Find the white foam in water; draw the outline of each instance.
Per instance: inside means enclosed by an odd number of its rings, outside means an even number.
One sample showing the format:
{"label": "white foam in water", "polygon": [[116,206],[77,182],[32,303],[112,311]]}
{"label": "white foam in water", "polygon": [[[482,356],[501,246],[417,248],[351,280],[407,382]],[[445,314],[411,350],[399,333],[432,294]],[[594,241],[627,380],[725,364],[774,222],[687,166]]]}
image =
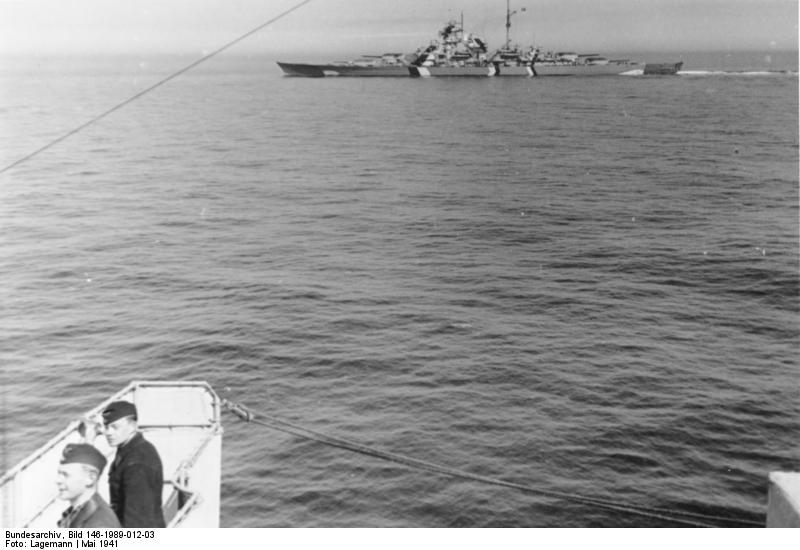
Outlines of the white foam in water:
{"label": "white foam in water", "polygon": [[685,71],[679,71],[677,75],[694,76],[772,76],[795,76],[799,73],[788,71],[723,71],[701,70],[689,70]]}

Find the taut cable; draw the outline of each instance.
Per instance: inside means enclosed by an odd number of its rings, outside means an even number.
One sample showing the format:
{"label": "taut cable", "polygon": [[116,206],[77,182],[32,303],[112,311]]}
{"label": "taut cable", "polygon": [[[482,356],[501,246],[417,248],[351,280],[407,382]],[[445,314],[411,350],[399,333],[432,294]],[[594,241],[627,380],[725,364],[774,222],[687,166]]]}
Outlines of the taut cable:
{"label": "taut cable", "polygon": [[407,456],[377,449],[359,443],[328,435],[261,413],[256,414],[243,405],[223,399],[222,404],[224,408],[245,422],[252,423],[335,447],[404,465],[413,468],[491,485],[506,487],[551,498],[571,501],[600,508],[624,512],[692,527],[718,527],[712,523],[756,527],[763,527],[762,523],[745,519],[703,514],[678,510],[640,506],[572,493],[566,493],[548,490],[479,475]]}
{"label": "taut cable", "polygon": [[313,0],[304,0],[262,24],[256,27],[199,59],[182,68],[159,81],[100,114],[83,124],[73,129],[36,150],[21,158],[0,170],[1,174],[27,161],[88,127],[170,81],[245,39],[286,16]]}

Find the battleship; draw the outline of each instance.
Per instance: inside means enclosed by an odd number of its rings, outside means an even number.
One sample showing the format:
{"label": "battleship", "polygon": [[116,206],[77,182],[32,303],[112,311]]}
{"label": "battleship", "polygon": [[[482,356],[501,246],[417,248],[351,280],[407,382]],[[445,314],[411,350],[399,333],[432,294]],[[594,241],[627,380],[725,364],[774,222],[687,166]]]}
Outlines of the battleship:
{"label": "battleship", "polygon": [[484,77],[593,76],[616,75],[674,75],[682,68],[682,62],[648,63],[620,58],[609,58],[596,53],[582,54],[571,52],[543,52],[541,47],[533,46],[526,48],[511,44],[510,32],[512,16],[526,9],[512,10],[508,0],[505,19],[506,39],[503,46],[492,52],[486,39],[474,33],[465,32],[463,13],[460,21],[451,20],[439,31],[438,36],[428,45],[408,54],[384,54],[380,56],[365,56],[358,60],[317,65],[309,64],[278,62],[279,66],[287,76],[318,77],[339,76],[366,77],[370,76],[391,77],[407,76],[416,77]]}

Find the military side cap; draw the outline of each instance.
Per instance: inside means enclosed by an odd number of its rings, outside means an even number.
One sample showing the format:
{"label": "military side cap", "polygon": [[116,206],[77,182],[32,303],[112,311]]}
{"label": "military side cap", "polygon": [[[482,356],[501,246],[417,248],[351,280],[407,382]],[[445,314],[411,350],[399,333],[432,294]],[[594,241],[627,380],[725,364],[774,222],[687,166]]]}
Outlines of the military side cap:
{"label": "military side cap", "polygon": [[121,418],[131,416],[135,418],[137,417],[137,411],[135,406],[133,403],[126,401],[117,401],[109,404],[102,413],[103,423],[107,425]]}
{"label": "military side cap", "polygon": [[75,463],[89,465],[101,472],[106,465],[107,461],[103,454],[93,446],[89,444],[68,444],[64,449],[62,453],[61,464],[66,464]]}

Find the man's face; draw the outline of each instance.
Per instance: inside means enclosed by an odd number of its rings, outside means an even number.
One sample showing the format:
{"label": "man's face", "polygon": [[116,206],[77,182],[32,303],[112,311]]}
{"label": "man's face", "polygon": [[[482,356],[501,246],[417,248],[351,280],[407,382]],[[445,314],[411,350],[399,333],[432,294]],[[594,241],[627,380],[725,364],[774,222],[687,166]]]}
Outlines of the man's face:
{"label": "man's face", "polygon": [[133,436],[136,431],[136,423],[132,417],[124,417],[110,423],[105,426],[105,434],[108,444],[113,447],[118,446],[128,441]]}
{"label": "man's face", "polygon": [[59,498],[70,501],[73,501],[83,494],[87,489],[93,486],[94,477],[87,466],[77,463],[60,464],[57,473],[57,487],[59,494]]}

